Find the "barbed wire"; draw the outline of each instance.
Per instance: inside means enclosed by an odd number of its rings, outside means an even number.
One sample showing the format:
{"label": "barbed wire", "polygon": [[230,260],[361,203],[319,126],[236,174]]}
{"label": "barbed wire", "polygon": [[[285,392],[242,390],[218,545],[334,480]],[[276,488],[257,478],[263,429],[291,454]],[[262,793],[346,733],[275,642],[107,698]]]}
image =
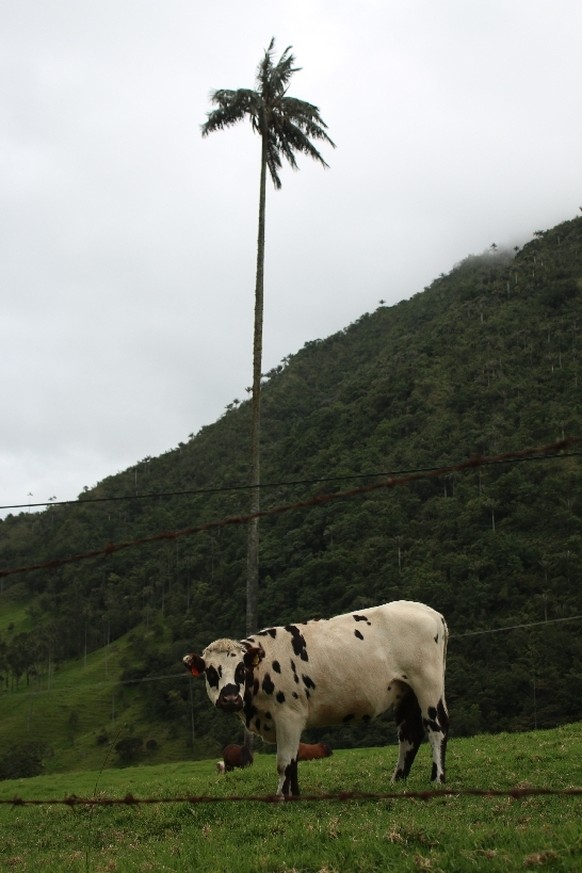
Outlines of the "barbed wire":
{"label": "barbed wire", "polygon": [[428,801],[437,799],[469,797],[492,798],[508,797],[517,800],[533,797],[550,796],[582,797],[582,787],[559,788],[520,786],[506,789],[468,788],[461,789],[443,788],[421,791],[404,791],[376,792],[346,791],[283,797],[276,795],[228,795],[224,796],[204,795],[187,795],[171,797],[137,797],[130,793],[121,798],[111,797],[79,797],[75,795],[66,796],[61,799],[24,799],[17,796],[0,800],[0,804],[18,807],[27,806],[63,805],[70,807],[83,806],[126,806],[149,805],[177,803],[194,805],[220,803],[286,803],[334,801],[338,802],[400,800]]}
{"label": "barbed wire", "polygon": [[47,560],[24,566],[0,570],[0,579],[16,574],[39,570],[56,569],[66,565],[100,557],[110,556],[120,551],[139,546],[169,540],[173,540],[198,533],[234,525],[244,525],[255,519],[271,517],[293,511],[325,505],[330,502],[364,495],[383,489],[390,489],[426,479],[436,479],[457,472],[463,472],[490,464],[529,458],[551,456],[556,455],[582,442],[582,437],[569,437],[545,446],[507,452],[494,456],[473,456],[459,463],[393,477],[344,491],[332,492],[316,495],[304,500],[289,504],[284,504],[249,514],[232,516],[177,530],[165,531],[119,543],[109,543],[104,547],[75,555]]}
{"label": "barbed wire", "polygon": [[[519,624],[469,631],[461,633],[451,633],[449,639],[453,643],[460,639],[498,633],[507,632],[520,629],[530,629],[536,627],[546,627],[554,625],[578,621],[582,621],[582,614],[573,616]],[[191,680],[190,674],[185,671],[128,679],[118,678],[115,682],[115,686],[135,686],[147,683],[174,681],[186,681]],[[28,687],[24,689],[18,688],[7,693],[25,695],[29,698],[35,698],[43,696],[58,696],[67,692],[53,688],[40,688],[32,689]],[[96,698],[101,693],[100,688],[111,688],[111,683],[104,681],[92,681],[90,690],[85,693]]]}
{"label": "barbed wire", "polygon": [[562,618],[541,620],[540,621],[524,623],[496,628],[470,631],[462,633],[451,634],[449,639],[457,639],[466,637],[470,637],[488,634],[499,633],[505,631],[520,629],[526,629],[539,626],[577,621],[582,620],[582,615],[577,615]]}
{"label": "barbed wire", "polygon": [[[414,474],[426,474],[443,468],[434,466],[387,471],[372,471],[339,475],[323,475],[302,479],[283,480],[268,482],[263,482],[258,485],[247,483],[234,483],[217,486],[167,491],[156,491],[100,497],[89,497],[81,494],[77,499],[63,500],[56,500],[0,505],[0,511],[46,507],[70,506],[85,507],[98,504],[128,501],[138,501],[157,500],[161,498],[170,498],[233,493],[258,489],[262,491],[278,488],[289,488],[358,480],[392,477]],[[534,455],[525,457],[508,459],[484,459],[482,466],[493,466],[501,464],[542,461],[549,461],[572,457],[582,457],[582,451],[573,451],[555,455]]]}

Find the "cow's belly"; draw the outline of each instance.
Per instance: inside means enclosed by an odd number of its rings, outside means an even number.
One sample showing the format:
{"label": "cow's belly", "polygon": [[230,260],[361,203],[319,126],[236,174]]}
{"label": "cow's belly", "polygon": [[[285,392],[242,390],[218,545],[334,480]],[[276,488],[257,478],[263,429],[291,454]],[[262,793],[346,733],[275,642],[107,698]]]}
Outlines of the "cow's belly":
{"label": "cow's belly", "polygon": [[404,695],[410,690],[407,684],[395,679],[388,683],[378,684],[375,688],[357,689],[339,688],[336,693],[314,693],[309,702],[306,727],[328,726],[370,720],[393,708]]}

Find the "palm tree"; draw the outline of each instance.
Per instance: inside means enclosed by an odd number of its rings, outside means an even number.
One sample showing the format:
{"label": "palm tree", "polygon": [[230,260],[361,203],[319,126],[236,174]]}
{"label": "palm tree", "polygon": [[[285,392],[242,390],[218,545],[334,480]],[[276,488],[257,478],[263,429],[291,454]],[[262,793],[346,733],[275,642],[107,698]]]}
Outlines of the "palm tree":
{"label": "palm tree", "polygon": [[[290,79],[300,68],[294,67],[295,60],[290,47],[286,48],[277,63],[273,60],[274,44],[273,38],[258,67],[256,77],[256,89],[218,90],[211,95],[211,101],[217,107],[207,114],[207,120],[202,126],[202,136],[232,126],[245,118],[250,119],[252,130],[261,137],[261,152],[253,346],[252,425],[251,434],[251,515],[256,516],[260,508],[260,404],[262,353],[266,186],[267,169],[276,190],[282,188],[279,173],[285,158],[293,169],[297,169],[296,153],[304,153],[326,167],[325,161],[311,140],[321,140],[334,147],[317,107],[287,94]],[[249,524],[247,563],[247,595],[246,628],[248,634],[256,630],[258,621],[258,590],[259,546],[258,517],[254,517]]]}

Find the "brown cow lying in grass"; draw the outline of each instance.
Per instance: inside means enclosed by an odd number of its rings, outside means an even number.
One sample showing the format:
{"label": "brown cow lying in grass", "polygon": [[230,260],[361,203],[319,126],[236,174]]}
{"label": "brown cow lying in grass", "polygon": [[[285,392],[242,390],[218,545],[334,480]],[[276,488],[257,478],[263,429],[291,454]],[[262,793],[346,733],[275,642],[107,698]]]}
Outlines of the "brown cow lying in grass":
{"label": "brown cow lying in grass", "polygon": [[331,747],[326,743],[319,742],[314,744],[304,743],[300,743],[298,749],[298,761],[306,761],[330,756],[332,753]]}
{"label": "brown cow lying in grass", "polygon": [[217,762],[217,771],[221,773],[229,772],[236,768],[243,768],[249,766],[253,763],[253,755],[249,748],[236,744],[229,744],[223,750],[223,760]]}
{"label": "brown cow lying in grass", "polygon": [[[223,773],[231,771],[236,768],[242,768],[249,766],[253,763],[253,756],[251,750],[243,746],[236,744],[228,744],[223,751],[223,759],[218,761],[216,765],[218,773]],[[331,747],[326,743],[318,742],[320,743],[300,743],[298,750],[298,761],[307,761],[330,756],[332,753]]]}

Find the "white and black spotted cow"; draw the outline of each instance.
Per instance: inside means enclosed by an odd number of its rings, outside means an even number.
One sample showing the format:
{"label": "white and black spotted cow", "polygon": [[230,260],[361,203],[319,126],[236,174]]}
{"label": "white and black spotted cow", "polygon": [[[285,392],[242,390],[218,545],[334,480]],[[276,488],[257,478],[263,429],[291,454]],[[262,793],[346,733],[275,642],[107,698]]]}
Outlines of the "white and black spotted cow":
{"label": "white and black spotted cow", "polygon": [[443,616],[423,603],[398,601],[324,620],[267,628],[241,641],[222,639],[212,642],[201,655],[187,654],[182,661],[195,677],[205,674],[207,694],[214,705],[225,712],[236,712],[248,728],[277,746],[278,795],[298,795],[297,755],[303,729],[359,721],[367,722],[393,707],[398,728],[399,758],[392,779],[406,779],[425,733],[432,747],[432,780],[444,782],[448,720],[444,682],[448,630]]}

